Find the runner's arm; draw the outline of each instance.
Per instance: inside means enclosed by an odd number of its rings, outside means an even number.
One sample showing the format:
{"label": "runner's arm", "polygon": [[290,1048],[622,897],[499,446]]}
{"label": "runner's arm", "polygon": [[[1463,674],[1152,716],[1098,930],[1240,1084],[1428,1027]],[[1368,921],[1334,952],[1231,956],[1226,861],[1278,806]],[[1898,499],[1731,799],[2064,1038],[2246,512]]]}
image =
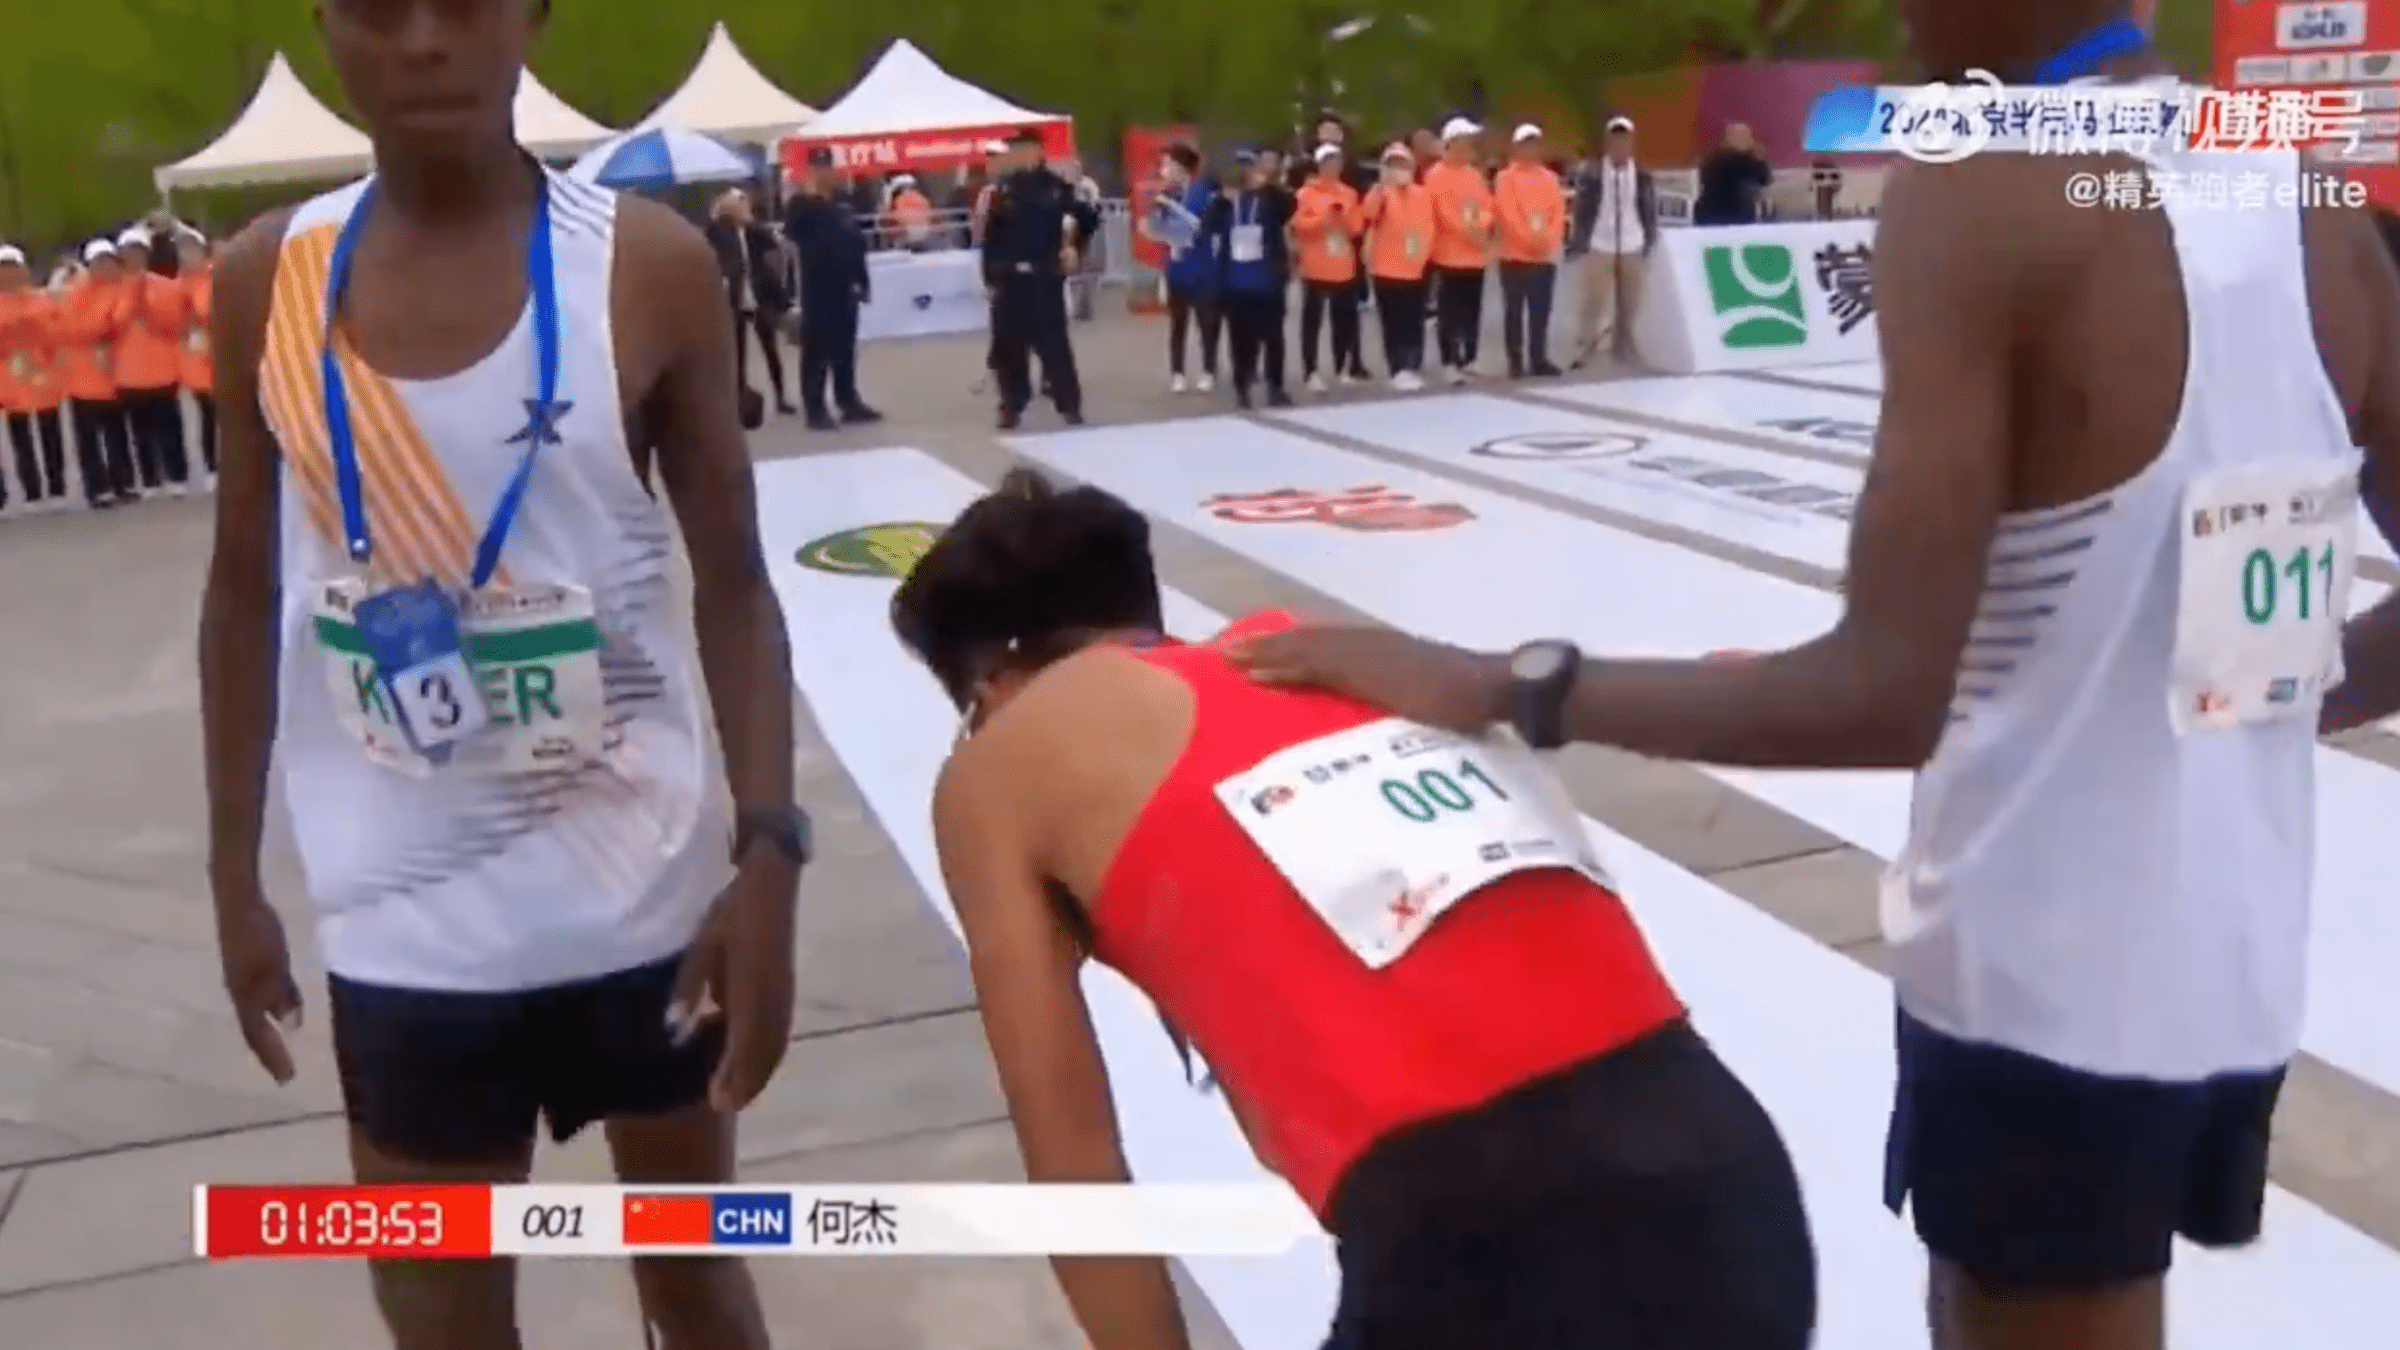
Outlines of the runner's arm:
{"label": "runner's arm", "polygon": [[[980,1012],[1030,1183],[1128,1184],[1130,1179],[1104,1062],[1079,977],[1084,954],[1059,921],[1008,805],[1023,792],[1025,755],[1011,754],[1012,729],[1005,721],[988,726],[952,756],[934,790],[934,831],[945,883],[964,932]],[[1052,1263],[1066,1297],[1094,1350],[1189,1350],[1189,1340],[1166,1263],[1160,1258],[1056,1257]]]}
{"label": "runner's arm", "polygon": [[658,415],[652,423],[660,480],[676,514],[693,570],[692,613],[702,672],[713,706],[734,803],[739,810],[777,812],[795,800],[791,678],[783,613],[770,584],[759,537],[752,462],[738,415],[735,346],[721,305],[722,283],[713,251],[698,231],[659,204],[628,195],[620,208],[620,246],[637,249],[628,261],[641,268],[640,295],[671,333],[670,353],[652,395]]}
{"label": "runner's arm", "polygon": [[258,895],[258,864],[277,700],[279,514],[277,448],[259,402],[258,372],[277,262],[289,214],[279,211],[259,220],[229,243],[217,265],[210,340],[217,357],[216,382],[220,451],[213,550],[202,597],[198,661],[210,836],[209,876],[219,904],[247,901]]}
{"label": "runner's arm", "polygon": [[[2355,284],[2365,293],[2375,332],[2367,388],[2360,409],[2358,432],[2367,463],[2362,482],[2368,516],[2388,536],[2400,522],[2400,275],[2380,233],[2364,212],[2344,211],[2345,239],[2351,246]],[[2320,715],[2321,731],[2330,734],[2366,725],[2400,711],[2400,591],[2393,591],[2376,605],[2346,622],[2343,635],[2344,681],[2327,694]]]}
{"label": "runner's arm", "polygon": [[2012,157],[1981,157],[1950,165],[1896,167],[1886,191],[1873,264],[1878,333],[1886,377],[1881,423],[1852,530],[1843,615],[1830,633],[1796,648],[1741,662],[1639,660],[1586,662],[1566,708],[1565,728],[1572,739],[1610,744],[1654,757],[1754,767],[1917,768],[1938,743],[1983,583],[1986,554],[2005,503],[2010,447],[2010,374],[2018,320],[2028,304],[2020,280],[2021,241],[2045,229],[2034,214],[2057,195],[2029,189],[2010,171]]}

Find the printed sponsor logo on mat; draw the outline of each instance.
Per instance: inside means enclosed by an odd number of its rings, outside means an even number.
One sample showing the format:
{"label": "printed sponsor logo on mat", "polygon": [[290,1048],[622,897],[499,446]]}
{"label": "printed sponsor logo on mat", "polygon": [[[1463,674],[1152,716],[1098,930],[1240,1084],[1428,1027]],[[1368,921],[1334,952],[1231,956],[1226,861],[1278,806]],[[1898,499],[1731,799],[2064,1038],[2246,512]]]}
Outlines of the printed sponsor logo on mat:
{"label": "printed sponsor logo on mat", "polygon": [[1254,493],[1219,494],[1206,499],[1201,506],[1222,521],[1247,524],[1313,522],[1361,532],[1424,532],[1454,527],[1475,519],[1474,513],[1461,503],[1425,503],[1409,493],[1369,484],[1334,491],[1286,488]]}
{"label": "printed sponsor logo on mat", "polygon": [[1649,438],[1635,434],[1604,432],[1544,432],[1505,436],[1471,447],[1470,453],[1490,458],[1532,460],[1613,458],[1639,453],[1647,444]]}
{"label": "printed sponsor logo on mat", "polygon": [[930,549],[943,530],[941,526],[924,522],[889,522],[856,527],[824,536],[801,547],[796,555],[799,564],[813,570],[841,575],[905,579]]}

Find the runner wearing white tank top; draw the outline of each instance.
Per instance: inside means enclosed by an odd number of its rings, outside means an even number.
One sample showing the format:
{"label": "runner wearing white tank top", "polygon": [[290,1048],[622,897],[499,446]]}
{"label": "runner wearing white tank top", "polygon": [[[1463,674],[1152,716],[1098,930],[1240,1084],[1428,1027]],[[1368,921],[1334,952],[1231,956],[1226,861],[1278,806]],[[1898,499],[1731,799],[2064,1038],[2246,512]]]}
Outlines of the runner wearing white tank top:
{"label": "runner wearing white tank top", "polygon": [[[260,893],[257,860],[270,752],[297,843],[329,980],[333,1046],[361,1182],[522,1181],[543,1120],[556,1140],[603,1121],[622,1178],[700,1184],[732,1177],[734,1113],[762,1089],[789,1039],[794,895],[809,841],[793,795],[788,669],[780,610],[766,581],[714,256],[697,232],[667,209],[543,171],[514,142],[511,109],[541,1],[326,0],[321,17],[330,58],[377,148],[378,175],[259,221],[230,246],[218,269],[214,326],[224,421],[217,535],[202,619],[203,716],[210,770],[212,877],[229,990],[249,1045],[278,1080],[293,1073],[283,1036],[300,1005],[279,918]],[[378,1302],[400,1350],[513,1350],[519,1343],[506,1263],[429,1263],[391,1241],[346,1253],[373,1258]],[[738,1263],[704,1262],[637,1268],[644,1317],[670,1350],[764,1350],[756,1299]],[[690,555],[698,661],[672,586],[677,522]],[[708,753],[712,705],[725,769]]]}
{"label": "runner wearing white tank top", "polygon": [[[2388,600],[2345,626],[2363,446],[2379,493],[2400,480],[2400,281],[2365,211],[2300,208],[2302,162],[2294,153],[2190,154],[2179,148],[2145,157],[1997,154],[1892,171],[1879,219],[1875,286],[1886,393],[1835,629],[1796,649],[1734,660],[1600,660],[1548,641],[1505,656],[1462,652],[1379,630],[1317,629],[1262,637],[1244,657],[1261,677],[1326,685],[1412,718],[1463,728],[1510,720],[1531,743],[1599,742],[1658,757],[1757,767],[1921,769],[1910,837],[1881,894],[1899,1006],[1899,1070],[1885,1194],[1908,1204],[1934,1258],[1930,1311],[1937,1350],[2152,1350],[2164,1342],[2163,1281],[2176,1236],[2231,1246],[2258,1236],[2271,1114],[2302,1023],[2317,737],[2400,711],[2400,605]],[[1911,43],[1932,72],[1986,68],[2015,83],[2146,74],[2143,33],[2106,0],[2030,0],[1983,6],[1919,0],[1904,6]],[[2103,211],[2071,204],[2071,177],[2142,172],[2169,189],[2163,209]],[[2213,172],[2264,207],[2203,207],[2170,188]]]}

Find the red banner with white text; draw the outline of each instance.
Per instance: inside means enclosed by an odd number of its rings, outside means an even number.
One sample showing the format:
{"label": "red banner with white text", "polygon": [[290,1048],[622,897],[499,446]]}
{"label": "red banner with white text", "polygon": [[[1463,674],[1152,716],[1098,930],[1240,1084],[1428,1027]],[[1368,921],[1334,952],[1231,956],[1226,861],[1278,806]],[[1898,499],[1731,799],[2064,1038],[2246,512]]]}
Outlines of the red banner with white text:
{"label": "red banner with white text", "polygon": [[[988,143],[1004,140],[1027,129],[1023,123],[882,134],[870,134],[826,139],[788,138],[781,143],[781,161],[787,174],[798,175],[806,171],[809,153],[821,146],[833,151],[835,169],[848,174],[879,174],[952,170],[984,159]],[[1046,153],[1055,158],[1073,155],[1075,146],[1072,120],[1060,119],[1035,124],[1030,128],[1040,135]]]}
{"label": "red banner with white text", "polygon": [[2224,90],[2354,92],[2364,109],[2357,146],[2327,145],[2314,149],[2324,168],[2364,184],[2372,203],[2400,210],[2400,0],[2330,0],[2320,3],[2273,3],[2268,0],[2216,0],[2214,84]]}

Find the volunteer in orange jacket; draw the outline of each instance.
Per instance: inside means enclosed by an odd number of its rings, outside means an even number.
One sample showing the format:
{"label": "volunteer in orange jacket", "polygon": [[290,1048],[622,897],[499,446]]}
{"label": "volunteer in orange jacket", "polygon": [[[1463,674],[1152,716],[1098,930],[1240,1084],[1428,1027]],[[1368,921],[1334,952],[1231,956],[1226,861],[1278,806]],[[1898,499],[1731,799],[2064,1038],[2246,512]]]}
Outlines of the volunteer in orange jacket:
{"label": "volunteer in orange jacket", "polygon": [[148,232],[137,227],[120,236],[117,247],[126,276],[115,374],[141,484],[145,492],[169,485],[180,492],[188,486],[189,466],[182,403],[182,360],[188,332],[184,289],[177,279],[156,275],[150,267],[153,242]]}
{"label": "volunteer in orange jacket", "polygon": [[[55,371],[58,316],[54,299],[34,284],[24,252],[13,246],[0,246],[0,421],[4,421],[26,505],[64,504],[67,493],[63,436],[59,407],[62,397]],[[6,488],[0,485],[0,507],[7,504]]]}
{"label": "volunteer in orange jacket", "polygon": [[1435,224],[1431,191],[1416,182],[1416,159],[1406,143],[1394,143],[1382,155],[1382,179],[1369,193],[1362,207],[1362,220],[1369,233],[1368,263],[1391,383],[1397,390],[1412,391],[1423,388],[1421,373],[1427,306],[1427,273]]}
{"label": "volunteer in orange jacket", "polygon": [[1320,144],[1314,155],[1316,173],[1299,186],[1293,224],[1303,291],[1300,340],[1304,377],[1309,388],[1322,394],[1329,386],[1318,364],[1319,340],[1328,309],[1331,313],[1331,370],[1344,384],[1365,377],[1361,354],[1358,279],[1360,274],[1359,247],[1364,230],[1362,197],[1345,179],[1345,156],[1340,145]]}
{"label": "volunteer in orange jacket", "polygon": [[1424,185],[1433,195],[1436,223],[1431,261],[1438,351],[1451,384],[1463,383],[1478,354],[1485,279],[1495,235],[1493,196],[1481,166],[1480,126],[1464,118],[1453,118],[1441,129],[1443,159],[1425,172]]}
{"label": "volunteer in orange jacket", "polygon": [[126,422],[115,378],[116,351],[124,321],[127,287],[123,264],[113,243],[94,239],[84,250],[85,273],[67,291],[61,314],[61,377],[87,502],[96,509],[136,500],[135,475]]}
{"label": "volunteer in orange jacket", "polygon": [[1511,162],[1498,173],[1494,194],[1500,246],[1499,275],[1504,307],[1504,337],[1511,378],[1559,375],[1561,370],[1549,360],[1549,334],[1558,266],[1567,230],[1567,198],[1559,177],[1543,160],[1543,132],[1531,123],[1518,126],[1512,135]]}
{"label": "volunteer in orange jacket", "polygon": [[192,396],[199,416],[200,450],[205,471],[213,477],[217,470],[217,421],[213,390],[213,361],[208,337],[213,295],[213,246],[193,234],[177,238],[180,283],[184,293],[183,311],[186,328],[181,360],[182,383]]}

